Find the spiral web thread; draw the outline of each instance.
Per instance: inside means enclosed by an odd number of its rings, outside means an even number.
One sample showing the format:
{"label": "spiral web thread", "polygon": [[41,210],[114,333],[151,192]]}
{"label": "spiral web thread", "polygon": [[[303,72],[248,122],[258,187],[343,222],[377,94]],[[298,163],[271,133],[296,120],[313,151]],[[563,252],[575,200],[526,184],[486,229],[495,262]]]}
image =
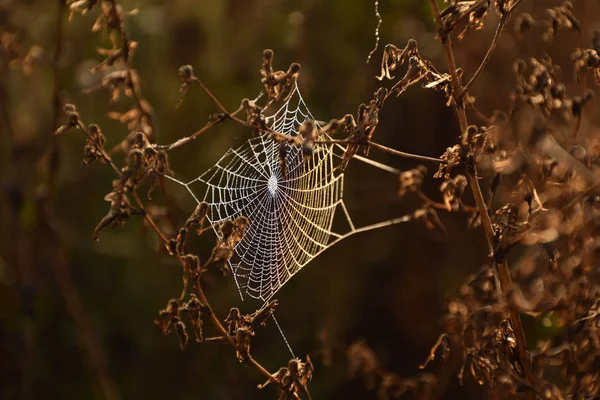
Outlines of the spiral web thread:
{"label": "spiral web thread", "polygon": [[[287,145],[287,154],[285,158],[286,174],[282,173],[279,157],[279,145],[265,134],[248,140],[241,147],[228,150],[216,164],[194,180],[186,183],[170,178],[176,182],[185,186],[197,202],[206,201],[210,206],[207,218],[216,229],[219,222],[245,215],[250,221],[243,238],[235,247],[235,254],[230,263],[237,287],[242,297],[244,291],[251,297],[267,301],[295,274],[314,258],[339,241],[355,233],[366,231],[411,220],[406,216],[360,228],[355,227],[343,201],[344,174],[334,172],[335,149],[331,144],[315,144],[312,156],[308,159],[304,157],[300,148]],[[274,114],[266,118],[268,126],[274,130],[290,136],[298,136],[298,128],[307,119],[315,120],[305,103],[296,85],[288,101]],[[332,231],[333,219],[340,208],[350,230],[343,234]],[[200,182],[207,188],[203,196],[198,196],[190,186]],[[325,134],[321,139],[329,138]]]}

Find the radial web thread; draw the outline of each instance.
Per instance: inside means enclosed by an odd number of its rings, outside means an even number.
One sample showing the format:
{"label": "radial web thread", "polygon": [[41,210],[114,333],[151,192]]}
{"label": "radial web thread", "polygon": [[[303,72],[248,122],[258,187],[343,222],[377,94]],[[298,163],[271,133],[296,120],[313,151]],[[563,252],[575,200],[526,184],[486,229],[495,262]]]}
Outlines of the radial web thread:
{"label": "radial web thread", "polygon": [[[313,155],[308,159],[304,157],[300,148],[288,145],[285,159],[286,173],[281,170],[278,144],[264,135],[247,140],[240,148],[229,149],[217,163],[198,178],[186,183],[170,178],[187,188],[197,202],[206,201],[210,206],[207,218],[213,226],[224,220],[245,216],[250,222],[243,239],[236,245],[235,254],[230,263],[235,280],[241,295],[245,292],[251,297],[267,301],[295,274],[315,257],[334,244],[352,234],[411,220],[407,216],[356,229],[343,202],[344,174],[334,173],[336,156],[333,145],[323,144],[314,144]],[[298,136],[298,128],[307,119],[314,120],[296,85],[292,96],[276,113],[266,118],[268,126],[274,130],[290,136]],[[332,227],[336,212],[342,212],[349,230],[343,234],[333,232]],[[203,183],[207,190],[200,196],[190,186],[199,182]]]}

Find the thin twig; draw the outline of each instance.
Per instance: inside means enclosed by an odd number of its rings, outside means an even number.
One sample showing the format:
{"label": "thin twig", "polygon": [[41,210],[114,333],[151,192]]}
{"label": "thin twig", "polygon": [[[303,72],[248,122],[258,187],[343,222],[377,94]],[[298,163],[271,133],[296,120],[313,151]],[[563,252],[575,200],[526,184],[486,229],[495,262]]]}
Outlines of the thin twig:
{"label": "thin twig", "polygon": [[401,157],[410,158],[418,160],[423,161],[438,163],[443,163],[442,159],[437,158],[419,155],[400,151],[390,148],[372,141],[368,141],[368,144],[373,147],[384,152],[395,155]]}
{"label": "thin twig", "polygon": [[[405,158],[410,158],[422,161],[433,162],[438,164],[443,162],[441,159],[409,153],[396,150],[372,141],[367,141],[366,143],[375,148],[384,152],[397,156]],[[317,140],[312,143],[319,144],[339,144],[346,145],[352,142],[347,139],[334,139],[330,140]]]}
{"label": "thin twig", "polygon": [[499,42],[500,37],[504,29],[510,18],[512,12],[519,4],[523,0],[517,0],[506,13],[502,15],[499,22],[497,27],[491,44],[483,60],[474,74],[467,84],[464,87],[461,96],[467,93],[470,88],[475,82],[483,71],[487,65]]}
{"label": "thin twig", "polygon": [[200,80],[196,79],[196,81],[207,94],[228,118],[233,120],[246,126],[247,126],[246,122],[241,120],[235,117],[236,114],[240,112],[243,108],[241,105],[235,112],[231,113],[227,110],[217,98]]}
{"label": "thin twig", "polygon": [[143,212],[146,220],[150,226],[156,233],[164,244],[168,246],[168,240],[159,228],[146,209],[137,192],[137,191],[133,190],[132,193],[133,197],[136,202],[138,206]]}
{"label": "thin twig", "polygon": [[490,46],[483,60],[479,66],[476,71],[466,85],[464,86],[462,94],[466,94],[470,88],[475,82],[483,71],[487,65],[498,44],[501,35],[505,26],[508,21],[510,14],[508,13],[501,17],[496,30]]}
{"label": "thin twig", "polygon": [[[165,145],[157,145],[156,148],[160,150],[170,151],[174,149],[185,145],[190,142],[194,140],[199,136],[212,128],[217,125],[223,122],[225,119],[219,118],[214,120],[207,123],[207,124],[191,135],[180,139],[173,143]],[[242,106],[235,111],[231,113],[227,113],[228,117],[233,119],[242,109]]]}

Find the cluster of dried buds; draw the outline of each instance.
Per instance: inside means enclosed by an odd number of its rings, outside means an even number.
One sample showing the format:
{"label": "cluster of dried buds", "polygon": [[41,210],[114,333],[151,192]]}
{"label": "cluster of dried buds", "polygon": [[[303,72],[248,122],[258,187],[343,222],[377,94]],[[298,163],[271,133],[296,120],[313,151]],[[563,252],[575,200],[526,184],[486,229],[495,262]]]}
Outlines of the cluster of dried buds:
{"label": "cluster of dried buds", "polygon": [[539,27],[543,30],[542,38],[548,42],[552,42],[559,31],[574,29],[581,34],[581,27],[573,12],[573,4],[569,1],[565,1],[559,6],[551,7],[546,10],[547,19],[535,20],[529,13],[524,13],[518,16],[515,21],[515,29],[518,35],[522,35],[526,32]]}
{"label": "cluster of dried buds", "polygon": [[113,181],[113,191],[104,198],[111,203],[110,210],[97,226],[95,230],[95,236],[97,239],[101,230],[116,223],[123,224],[132,214],[145,215],[142,210],[132,208],[126,193],[134,193],[140,185],[147,181],[150,185],[148,193],[149,198],[158,181],[163,179],[164,175],[169,175],[172,173],[169,167],[167,155],[162,151],[158,151],[147,140],[144,133],[138,132],[134,137],[134,142],[126,158],[127,163],[125,167],[121,168],[118,179]]}
{"label": "cluster of dried buds", "polygon": [[514,95],[515,105],[521,102],[527,103],[533,107],[538,109],[547,117],[555,117],[564,121],[568,121],[581,116],[582,108],[586,104],[594,97],[591,91],[586,92],[583,97],[579,96],[569,97],[565,85],[560,82],[560,68],[552,63],[552,60],[547,56],[539,60],[534,58],[530,59],[530,70],[524,60],[517,60],[514,65],[514,69],[517,77],[517,87]]}
{"label": "cluster of dried buds", "polygon": [[110,163],[111,161],[104,148],[106,139],[99,126],[94,124],[90,124],[87,129],[81,120],[81,117],[75,105],[67,103],[62,107],[67,117],[66,122],[55,130],[54,134],[58,135],[62,134],[71,129],[80,129],[87,133],[87,137],[86,144],[84,148],[84,155],[83,164],[88,165],[97,160],[101,160],[106,163]]}
{"label": "cluster of dried buds", "polygon": [[19,37],[16,33],[6,31],[1,33],[0,34],[0,73],[4,74],[8,72],[9,69],[19,69],[24,75],[28,75],[32,73],[34,67],[40,63],[43,59],[44,54],[42,48],[36,45],[31,46],[28,50],[23,47]]}
{"label": "cluster of dried buds", "polygon": [[287,71],[274,71],[273,66],[273,62],[274,52],[270,48],[263,51],[263,63],[260,72],[262,77],[261,82],[264,86],[264,93],[266,94],[268,101],[286,101],[292,94],[298,78],[301,67],[299,63],[292,63],[289,67]]}
{"label": "cluster of dried buds", "polygon": [[483,28],[485,19],[490,8],[490,0],[477,1],[452,1],[446,8],[442,10],[440,14],[442,25],[439,30],[438,34],[443,40],[460,24],[466,20],[463,30],[458,34],[458,38],[462,39],[469,30],[479,30]]}
{"label": "cluster of dried buds", "polygon": [[[280,400],[296,399],[301,397],[310,398],[307,388],[307,385],[311,382],[314,371],[314,367],[308,355],[305,363],[300,360],[295,358],[290,360],[287,367],[280,368],[277,372],[272,375],[273,380],[280,384],[281,389]],[[265,388],[272,380],[267,380],[264,384],[258,385],[259,389]]]}
{"label": "cluster of dried buds", "polygon": [[70,1],[71,16],[75,13],[85,14],[100,4],[100,13],[92,28],[92,32],[103,32],[111,39],[112,48],[98,48],[98,53],[106,58],[90,69],[94,72],[105,70],[114,67],[118,68],[107,73],[102,79],[98,86],[90,88],[86,92],[99,88],[107,89],[111,94],[111,103],[118,101],[121,92],[134,100],[134,104],[127,112],[109,112],[109,117],[127,125],[128,129],[131,133],[130,137],[123,143],[123,149],[127,152],[127,143],[131,140],[131,136],[140,131],[144,133],[151,142],[155,142],[155,135],[152,117],[152,108],[148,101],[143,98],[141,88],[141,80],[136,70],[131,67],[131,61],[138,42],[130,40],[124,25],[124,18],[129,14],[135,14],[136,10],[126,12],[113,1],[101,0],[82,0],[78,1]]}
{"label": "cluster of dried buds", "polygon": [[59,135],[70,129],[80,129],[87,132],[87,138],[84,153],[83,164],[88,165],[96,160],[100,160],[112,166],[119,176],[112,184],[113,190],[105,196],[105,200],[110,203],[109,212],[101,219],[94,232],[94,238],[98,239],[99,233],[107,227],[114,225],[123,225],[131,215],[144,215],[143,210],[133,207],[126,194],[134,191],[145,181],[149,182],[150,186],[148,193],[149,198],[156,185],[164,176],[172,173],[169,167],[167,154],[163,151],[157,150],[147,139],[144,133],[140,132],[135,134],[126,159],[126,165],[119,170],[112,162],[104,147],[106,138],[97,124],[90,124],[86,128],[76,107],[71,104],[65,104],[63,108],[67,116],[67,121],[54,132]]}
{"label": "cluster of dried buds", "polygon": [[241,216],[232,221],[230,220],[223,222],[219,228],[218,240],[216,245],[213,249],[210,257],[207,262],[207,266],[218,265],[225,276],[230,273],[229,262],[233,256],[235,246],[241,241],[250,222],[246,217]]}
{"label": "cluster of dried buds", "polygon": [[390,94],[395,92],[398,97],[403,93],[411,86],[423,80],[423,87],[444,91],[449,105],[451,101],[450,74],[440,73],[431,62],[421,56],[418,49],[417,43],[414,39],[410,39],[402,50],[391,44],[386,45],[382,60],[381,69],[381,74],[376,78],[382,80],[386,78],[391,80],[395,78],[390,74],[405,63],[409,64],[407,70],[403,78],[398,81],[390,90]]}
{"label": "cluster of dried buds", "polygon": [[420,368],[424,368],[439,355],[445,361],[453,348],[462,349],[462,365],[458,375],[461,382],[467,375],[480,385],[486,384],[492,386],[502,384],[510,395],[520,392],[534,389],[520,379],[523,369],[520,364],[518,351],[514,334],[505,314],[505,308],[499,303],[492,268],[486,265],[476,274],[470,277],[467,283],[461,286],[458,295],[448,301],[448,312],[444,319],[445,333],[440,336],[425,362]]}
{"label": "cluster of dried buds", "polygon": [[594,37],[592,41],[593,45],[592,48],[586,49],[578,49],[573,53],[572,57],[576,74],[580,76],[586,71],[592,71],[597,84],[600,85],[600,31],[594,32]]}
{"label": "cluster of dried buds", "polygon": [[432,200],[423,193],[421,189],[427,170],[422,164],[413,169],[404,171],[399,174],[399,185],[398,196],[401,197],[409,193],[416,193],[423,202],[422,208],[416,210],[413,214],[414,219],[423,223],[429,229],[436,229],[443,233],[446,233],[446,229],[439,218],[436,209],[445,210],[449,212],[466,211],[472,212],[472,208],[465,205],[462,200],[467,181],[464,175],[456,175],[453,179],[448,178],[440,185],[439,189],[443,198],[443,203],[438,203]]}
{"label": "cluster of dried buds", "polygon": [[144,178],[147,178],[150,185],[148,196],[150,199],[152,193],[160,179],[166,175],[171,175],[172,172],[169,166],[168,157],[166,152],[161,150],[157,150],[155,146],[149,142],[145,134],[141,132],[137,132],[133,137],[131,145],[127,157],[127,166],[121,170],[123,175],[127,176],[127,181],[126,186],[131,190],[135,190]]}
{"label": "cluster of dried buds", "polygon": [[290,136],[272,130],[268,130],[268,137],[275,142],[279,144],[279,166],[283,176],[287,176],[287,166],[286,159],[291,147],[296,147],[300,149],[303,157],[310,160],[314,152],[314,141],[321,138],[327,139],[329,135],[337,130],[340,124],[338,120],[331,120],[325,127],[320,127],[316,121],[308,119],[302,123],[298,129],[298,134],[294,136]]}
{"label": "cluster of dried buds", "polygon": [[211,315],[210,309],[206,305],[202,304],[198,298],[192,293],[189,300],[181,305],[178,299],[170,299],[165,309],[159,311],[159,317],[154,321],[159,327],[161,331],[165,336],[174,331],[178,334],[181,350],[186,347],[189,339],[185,324],[182,318],[182,313],[186,313],[189,320],[192,325],[196,340],[196,342],[201,342],[204,340],[203,333],[203,320]]}
{"label": "cluster of dried buds", "polygon": [[424,165],[420,165],[415,168],[410,170],[404,171],[399,174],[399,185],[398,196],[401,197],[410,192],[416,192],[420,191],[425,177],[427,173],[427,169]]}
{"label": "cluster of dried buds", "polygon": [[357,153],[361,147],[364,155],[368,155],[370,147],[369,143],[372,139],[375,131],[379,122],[379,114],[389,93],[387,89],[382,87],[375,92],[372,99],[368,105],[364,104],[360,104],[357,111],[356,120],[352,114],[346,114],[340,122],[344,132],[348,135],[346,142],[346,148],[338,169],[342,171],[346,168],[349,162]]}

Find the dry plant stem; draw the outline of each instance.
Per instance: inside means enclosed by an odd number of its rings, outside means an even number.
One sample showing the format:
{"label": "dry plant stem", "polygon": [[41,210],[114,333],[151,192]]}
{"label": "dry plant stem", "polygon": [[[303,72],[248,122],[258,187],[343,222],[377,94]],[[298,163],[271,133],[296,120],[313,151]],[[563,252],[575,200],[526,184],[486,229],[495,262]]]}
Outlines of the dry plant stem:
{"label": "dry plant stem", "polygon": [[469,106],[474,112],[477,117],[478,118],[485,123],[485,124],[490,125],[493,123],[492,119],[483,114],[473,103],[469,103]]}
{"label": "dry plant stem", "polygon": [[395,155],[401,157],[410,158],[422,161],[433,162],[438,164],[443,162],[441,159],[413,154],[400,151],[382,145],[369,140],[368,143],[372,147],[387,153]]}
{"label": "dry plant stem", "polygon": [[[213,121],[209,122],[203,127],[191,135],[183,138],[171,144],[165,145],[157,145],[156,148],[162,150],[169,151],[182,146],[194,140],[199,136],[225,120],[225,119],[220,118]],[[200,80],[195,80],[223,113],[229,118],[247,127],[246,123],[235,116],[242,111],[243,107],[241,105],[238,109],[231,113],[227,111],[217,98],[212,93]]]}
{"label": "dry plant stem", "polygon": [[[110,165],[117,174],[117,175],[121,176],[121,172],[119,168],[114,163],[111,158],[106,152],[105,150],[102,150],[102,156],[104,161]],[[78,125],[81,130],[86,134],[88,134],[87,129],[83,123],[79,120],[77,121]]]}
{"label": "dry plant stem", "polygon": [[[233,339],[229,334],[226,329],[213,311],[203,290],[203,289],[200,281],[201,277],[195,284],[194,286],[201,302],[202,302],[208,307],[211,319],[213,323],[221,335],[226,338],[227,342],[235,349],[237,349],[237,345]],[[258,362],[248,353],[246,359],[250,364],[270,381],[276,385],[281,386],[281,383],[276,379]],[[298,396],[294,395],[295,398],[299,399]]]}
{"label": "dry plant stem", "polygon": [[578,194],[567,204],[561,208],[561,212],[568,209],[579,202],[582,198],[592,192],[599,187],[600,187],[600,180],[590,186],[582,192]]}
{"label": "dry plant stem", "polygon": [[[214,312],[204,292],[199,279],[194,286],[201,302],[207,306],[209,310],[211,320],[219,332],[220,335],[225,338],[230,345],[237,351],[238,347],[235,342]],[[150,215],[146,211],[145,207],[138,195],[137,192],[133,191],[133,197],[137,205],[144,213],[146,219],[152,228],[166,247],[168,244],[168,240],[156,224]],[[257,361],[249,354],[247,354],[246,359],[255,369],[271,382],[281,387],[281,383],[276,379]],[[178,261],[183,265],[181,266],[185,268],[185,264],[181,257],[177,256]],[[298,396],[294,394],[294,398],[301,400]]]}
{"label": "dry plant stem", "polygon": [[[128,78],[130,82],[134,82],[133,78],[131,61],[129,45],[130,41],[126,31],[122,28],[123,22],[117,8],[116,0],[110,0],[112,6],[111,11],[117,23],[119,35],[121,39],[121,44],[123,48],[127,70]],[[156,134],[152,120],[152,116],[147,112],[147,108],[143,103],[142,95],[138,92],[140,87],[132,83],[131,87],[137,107],[147,118],[154,137],[156,137]]]}
{"label": "dry plant stem", "polygon": [[[156,148],[162,150],[169,151],[174,149],[185,145],[194,140],[199,136],[210,129],[224,121],[223,119],[219,119],[209,122],[203,127],[191,135],[178,140],[176,142],[166,145],[157,145]],[[242,106],[235,111],[231,113],[226,113],[228,117],[233,119],[242,109]],[[240,121],[245,124],[243,121],[239,120]]]}
{"label": "dry plant stem", "polygon": [[[405,152],[399,151],[377,143],[372,141],[367,141],[368,144],[374,148],[376,148],[381,151],[401,157],[436,163],[438,164],[443,162],[442,160],[437,158],[424,156],[419,155]],[[316,144],[347,144],[350,142],[344,138],[339,140],[317,140],[313,142]]]}
{"label": "dry plant stem", "polygon": [[492,55],[496,48],[499,41],[501,35],[504,29],[510,18],[512,12],[519,4],[523,0],[517,0],[511,7],[509,11],[501,17],[496,30],[491,44],[483,60],[478,68],[472,77],[469,81],[464,87],[461,93],[461,97],[468,92],[469,88],[473,85],[485,68],[490,60]]}
{"label": "dry plant stem", "polygon": [[168,240],[164,235],[150,216],[144,206],[135,189],[132,193],[133,197],[136,202],[138,206],[144,213],[145,218],[151,227],[156,233],[164,244],[166,245],[168,244]]}
{"label": "dry plant stem", "polygon": [[[585,11],[586,2],[582,2],[582,7],[583,9],[581,14],[583,18],[581,21],[581,30],[579,30],[579,43],[580,49],[584,49],[584,43],[583,32],[585,28],[585,16],[587,15]],[[587,79],[585,74],[584,74],[578,78],[581,79],[580,86],[580,96],[583,98],[587,88]],[[579,130],[581,126],[582,115],[578,115],[577,119],[572,135],[573,137],[577,137]]]}
{"label": "dry plant stem", "polygon": [[474,74],[465,86],[462,92],[463,95],[467,93],[470,88],[475,82],[483,71],[487,65],[491,57],[497,46],[499,39],[504,28],[509,19],[510,13],[507,13],[501,17],[500,21],[495,32],[494,37],[490,46],[483,60]]}
{"label": "dry plant stem", "polygon": [[[506,302],[505,294],[512,292],[512,281],[507,261],[497,262],[495,270],[498,286],[499,299],[507,306],[511,325],[515,335],[520,360],[527,382],[532,383],[532,377],[531,364],[522,323],[518,310],[511,302]],[[468,124],[463,99],[459,94],[463,93],[458,75],[450,37],[448,35],[443,42],[452,84],[454,100],[461,130],[465,135]],[[486,235],[489,251],[493,255],[494,234],[490,217],[477,177],[476,167],[473,160],[470,160],[472,165],[467,170],[467,178],[473,194]],[[436,0],[430,0],[431,7],[438,27],[442,26],[439,8]],[[530,393],[529,397],[533,399],[534,395]]]}
{"label": "dry plant stem", "polygon": [[[380,150],[400,157],[416,159],[422,161],[441,163],[441,159],[413,154],[396,150],[380,144],[368,140],[369,145]],[[190,136],[181,139],[176,142],[169,145],[160,145],[155,147],[168,151],[184,145],[193,140],[200,135],[223,121],[223,119],[219,119],[209,123],[199,130]],[[225,115],[230,119],[245,127],[249,127],[248,123],[236,117],[236,116],[243,108],[241,107],[230,113],[201,81],[196,81]],[[348,140],[343,139],[341,140],[317,140],[313,143],[320,144],[348,144]],[[273,130],[268,128],[269,132],[282,136],[287,136]]]}
{"label": "dry plant stem", "polygon": [[235,121],[244,125],[245,126],[247,126],[247,123],[238,118],[234,117],[238,112],[242,110],[243,107],[241,106],[233,113],[229,113],[229,112],[220,102],[208,88],[199,80],[197,80],[198,83],[211,99],[221,110],[227,117]]}
{"label": "dry plant stem", "polygon": [[[201,300],[210,310],[211,319],[216,327],[234,349],[238,350],[238,346],[228,333],[214,313],[210,304],[202,289],[200,282],[197,282],[196,287],[199,296]],[[161,240],[166,247],[168,244],[168,240],[147,211],[137,193],[134,189],[132,195],[139,208],[144,212],[145,219]],[[170,145],[157,147],[168,151],[181,146],[193,140],[202,133],[224,120],[220,119],[210,123],[189,137],[180,140]],[[281,383],[276,380],[265,368],[248,354],[247,359],[249,363],[269,380],[281,387]],[[132,79],[129,52],[129,40],[125,31],[119,28],[119,31],[126,56],[127,69],[130,80]],[[211,98],[228,117],[241,123],[246,124],[234,116],[242,110],[242,106],[233,113],[229,113],[203,84],[199,83]],[[111,166],[118,176],[123,175],[119,169],[114,163],[108,154],[103,149],[102,156],[107,163]],[[116,0],[111,0],[112,10],[120,28],[122,22],[116,8]],[[137,93],[137,89],[135,86],[133,89],[135,99],[138,107],[142,111],[146,110],[142,106],[141,96]],[[80,120],[78,124],[81,130],[87,133],[87,129]],[[183,260],[178,256],[180,263],[185,267]],[[297,395],[293,396],[299,399]]]}

